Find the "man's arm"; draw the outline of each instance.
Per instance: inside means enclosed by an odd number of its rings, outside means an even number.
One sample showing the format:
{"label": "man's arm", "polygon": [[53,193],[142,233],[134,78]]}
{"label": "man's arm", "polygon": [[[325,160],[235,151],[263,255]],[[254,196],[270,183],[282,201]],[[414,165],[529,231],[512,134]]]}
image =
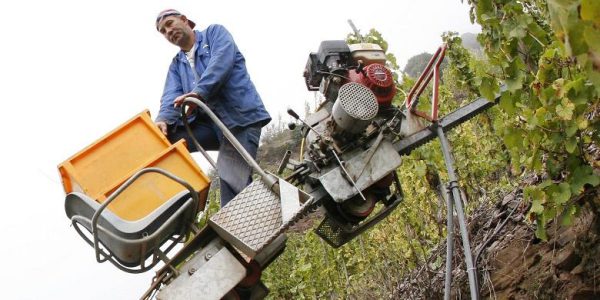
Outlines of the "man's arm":
{"label": "man's arm", "polygon": [[177,69],[176,59],[174,59],[169,68],[162,96],[158,115],[154,121],[164,134],[166,132],[166,124],[174,124],[178,119],[180,114],[177,108],[174,107],[174,100],[183,93],[183,89],[181,81],[181,77]]}
{"label": "man's arm", "polygon": [[[202,99],[208,100],[217,92],[220,87],[229,77],[234,65],[236,53],[236,47],[233,38],[224,26],[216,24],[208,26],[206,36],[208,41],[211,58],[207,65],[205,70],[196,84],[192,92],[198,95]],[[203,49],[198,50],[203,52]]]}

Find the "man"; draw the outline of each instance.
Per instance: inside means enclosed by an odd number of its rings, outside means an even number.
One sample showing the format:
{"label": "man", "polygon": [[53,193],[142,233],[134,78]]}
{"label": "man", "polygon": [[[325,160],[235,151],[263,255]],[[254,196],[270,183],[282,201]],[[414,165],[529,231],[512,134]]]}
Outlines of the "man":
{"label": "man", "polygon": [[[203,31],[193,30],[196,24],[176,10],[169,9],[159,13],[156,22],[156,28],[168,41],[180,48],[169,68],[159,111],[155,123],[172,143],[185,137],[189,151],[198,151],[189,138],[181,119],[180,108],[185,98],[194,97],[206,103],[251,155],[256,156],[261,130],[271,119],[263,103],[250,78],[245,65],[245,59],[238,49],[231,35],[223,26],[214,24],[209,26]],[[221,195],[221,208],[251,182],[251,169],[231,144],[209,118],[193,106],[189,105],[187,117],[194,136],[205,150],[219,150],[217,168],[220,179]]]}

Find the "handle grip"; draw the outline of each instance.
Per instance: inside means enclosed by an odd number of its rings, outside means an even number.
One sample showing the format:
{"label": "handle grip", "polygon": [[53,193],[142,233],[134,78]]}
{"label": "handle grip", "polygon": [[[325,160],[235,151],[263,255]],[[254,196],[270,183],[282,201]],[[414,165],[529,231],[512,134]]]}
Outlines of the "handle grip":
{"label": "handle grip", "polygon": [[294,118],[298,120],[299,119],[301,118],[299,116],[293,109],[289,108],[288,110],[287,108],[287,113]]}

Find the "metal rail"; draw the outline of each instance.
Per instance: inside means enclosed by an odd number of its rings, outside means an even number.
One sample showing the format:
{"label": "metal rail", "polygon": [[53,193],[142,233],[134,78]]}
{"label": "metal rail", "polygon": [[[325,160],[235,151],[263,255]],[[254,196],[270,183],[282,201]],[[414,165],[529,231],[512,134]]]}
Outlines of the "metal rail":
{"label": "metal rail", "polygon": [[[499,100],[499,96],[492,102],[484,98],[480,98],[446,115],[438,121],[436,126],[442,127],[445,132],[469,120],[480,113],[496,104]],[[431,126],[423,129],[394,143],[394,146],[397,152],[402,155],[407,155],[413,150],[437,137],[437,130]]]}
{"label": "metal rail", "polygon": [[[451,153],[451,148],[442,128],[438,126],[437,133],[440,140],[443,155],[448,173],[449,181],[449,190],[448,198],[453,200],[458,218],[462,241],[464,254],[469,282],[471,298],[475,300],[479,299],[478,294],[479,289],[475,272],[476,268],[473,261],[470,244],[461,196],[458,188],[458,184],[454,166],[454,160]],[[447,270],[452,266],[453,231],[452,216],[453,206],[452,201],[448,200],[448,235],[447,240],[448,246],[446,267],[446,271],[451,274],[451,270]],[[451,282],[445,282],[445,299],[450,300],[450,292]],[[446,280],[451,280],[451,276],[446,273]]]}
{"label": "metal rail", "polygon": [[235,137],[229,130],[211,110],[206,104],[198,99],[191,97],[186,97],[183,103],[184,106],[192,103],[196,105],[203,110],[220,129],[225,137],[234,147],[242,157],[252,168],[256,173],[260,175],[264,183],[272,190],[277,181],[274,177],[266,173],[258,164],[254,159],[239,142]]}
{"label": "metal rail", "polygon": [[[152,172],[161,174],[180,184],[190,191],[190,194],[193,200],[193,204],[198,205],[199,201],[198,195],[191,185],[180,178],[171,173],[159,168],[146,168],[137,172],[131,177],[113,193],[108,198],[98,209],[94,214],[91,220],[91,226],[93,238],[93,245],[95,252],[97,261],[101,263],[105,261],[109,260],[118,267],[123,270],[115,261],[111,259],[111,254],[108,255],[101,250],[99,246],[98,232],[99,233],[98,221],[101,214],[107,207],[111,203],[127,188],[136,180],[141,176],[146,173]],[[160,228],[155,231],[155,233],[159,232],[162,228],[170,224],[174,219],[175,214],[165,222]],[[145,236],[142,240],[149,238],[152,236]],[[101,254],[106,257],[101,258]]]}
{"label": "metal rail", "polygon": [[[407,154],[418,147],[437,137],[440,139],[442,151],[449,177],[449,190],[447,194],[447,249],[444,299],[449,300],[451,296],[451,290],[454,229],[452,213],[455,207],[458,218],[469,282],[471,299],[479,300],[479,290],[476,272],[475,262],[473,261],[462,201],[458,186],[450,144],[444,132],[470,119],[495,104],[499,101],[499,94],[493,102],[486,99],[480,98],[438,120],[440,72],[440,66],[445,55],[446,45],[444,44],[436,51],[423,72],[409,92],[404,103],[408,112],[430,121],[432,125],[412,135],[401,140],[394,144],[399,154]],[[432,106],[430,116],[415,109],[420,96],[433,77],[434,79],[432,97]],[[506,90],[504,86],[500,90]]]}
{"label": "metal rail", "polygon": [[193,143],[197,149],[205,158],[211,165],[214,169],[217,169],[217,166],[213,159],[212,159],[206,151],[200,144],[195,137],[190,127],[188,119],[186,115],[185,108],[183,105],[181,109],[182,110],[181,114],[184,125],[189,136]]}
{"label": "metal rail", "polygon": [[[446,45],[445,44],[440,47],[432,57],[423,72],[409,92],[405,101],[405,105],[407,109],[415,114],[432,122],[437,121],[438,115],[440,72],[440,66],[444,58],[446,49]],[[434,79],[434,83],[432,99],[432,110],[430,116],[422,112],[416,110],[415,107],[418,102],[418,99],[433,77]]]}

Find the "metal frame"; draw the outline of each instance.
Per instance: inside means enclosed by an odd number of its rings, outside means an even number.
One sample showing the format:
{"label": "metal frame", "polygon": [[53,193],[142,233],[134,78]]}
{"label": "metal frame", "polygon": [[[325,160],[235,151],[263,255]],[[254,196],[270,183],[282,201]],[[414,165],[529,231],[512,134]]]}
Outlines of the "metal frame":
{"label": "metal frame", "polygon": [[[229,244],[238,250],[230,249],[233,254],[238,255],[240,249],[247,257],[237,259],[243,260],[252,257],[258,261],[263,261],[265,267],[282,252],[285,245],[285,238],[283,234],[291,224],[312,207],[314,203],[313,198],[297,189],[298,194],[294,199],[298,200],[305,199],[304,205],[296,207],[292,206],[288,207],[289,216],[285,217],[282,209],[282,223],[272,232],[268,235],[256,249],[251,249],[255,255],[249,256],[244,250],[244,245],[235,242],[236,237],[223,232],[222,228],[214,224],[213,217],[209,223],[211,225],[205,227],[180,251],[157,272],[150,287],[142,297],[142,299],[149,299],[159,288],[162,284],[178,278],[180,271],[175,267],[193,255],[196,250],[203,247],[208,243],[216,239],[222,239],[224,244]],[[188,104],[194,104],[204,111],[221,130],[225,136],[243,158],[261,177],[261,181],[254,181],[253,184],[261,184],[270,194],[276,194],[280,201],[294,192],[284,187],[289,186],[296,188],[285,181],[263,171],[227,128],[209,108],[206,104],[195,98],[186,98],[181,108],[183,115]],[[239,194],[223,209],[231,209]],[[286,203],[280,202],[283,210]],[[193,142],[197,143],[192,135]],[[246,188],[240,194],[246,192]],[[307,197],[302,197],[301,193]]]}
{"label": "metal frame", "polygon": [[[472,257],[468,231],[456,174],[454,168],[454,161],[449,142],[444,133],[444,124],[438,120],[439,96],[440,66],[445,56],[446,47],[444,43],[436,52],[407,96],[405,104],[408,112],[432,122],[428,133],[425,129],[404,141],[408,152],[437,136],[440,140],[441,148],[449,178],[447,204],[447,249],[445,283],[444,299],[449,300],[451,296],[452,269],[454,229],[452,213],[455,209],[458,218],[469,282],[471,299],[479,300],[479,290],[476,273],[476,267]],[[472,103],[459,109],[459,113],[449,116],[448,123],[455,126],[496,103],[482,99],[478,99]],[[416,110],[418,99],[433,77],[434,78],[432,97],[431,115]],[[398,147],[400,153],[403,147]]]}
{"label": "metal frame", "polygon": [[433,127],[437,126],[442,127],[444,131],[448,131],[453,128],[461,124],[477,115],[483,111],[495,105],[499,100],[498,96],[493,102],[484,98],[479,98],[472,102],[452,112],[447,114],[440,119],[433,125],[423,129],[407,137],[405,137],[394,143],[394,146],[397,152],[402,155],[407,155],[413,150],[421,146],[437,137],[437,130]]}
{"label": "metal frame", "polygon": [[[433,122],[437,121],[438,117],[439,94],[440,72],[440,66],[444,58],[446,49],[446,45],[444,44],[438,48],[435,54],[433,55],[425,69],[415,84],[411,89],[408,94],[405,101],[405,105],[408,110],[414,114]],[[415,109],[416,105],[418,104],[418,100],[427,85],[428,85],[432,78],[434,78],[434,83],[432,99],[432,110],[430,115]]]}
{"label": "metal frame", "polygon": [[[267,237],[255,248],[250,247],[237,237],[221,226],[223,224],[217,224],[213,218],[222,213],[226,214],[227,209],[236,205],[237,201],[240,201],[239,197],[249,188],[259,185],[253,182],[229,202],[230,203],[221,210],[208,222],[214,229],[218,231],[219,235],[228,242],[237,247],[250,257],[254,257],[276,239],[280,235],[283,233],[307,211],[310,209],[315,202],[313,197],[298,189],[298,193],[305,196],[301,197],[304,201],[302,206],[296,207],[296,212],[290,215],[289,220],[282,220],[282,224]],[[190,104],[194,104],[208,115],[208,116],[221,130],[226,139],[230,142],[242,157],[248,164],[261,178],[261,180],[269,191],[281,201],[286,196],[281,189],[280,184],[281,179],[264,171],[229,130],[207,105],[199,99],[191,97],[185,98],[181,107],[182,116],[184,115],[186,106]],[[263,190],[261,187],[256,190]],[[283,206],[285,203],[278,203]]]}
{"label": "metal frame", "polygon": [[398,176],[394,170],[394,176],[395,192],[386,199],[383,207],[376,213],[371,213],[374,215],[363,221],[358,225],[354,225],[342,224],[334,217],[328,214],[315,230],[315,233],[321,237],[325,241],[334,248],[338,248],[345,244],[372,227],[377,224],[385,218],[403,202],[404,197]]}
{"label": "metal frame", "polygon": [[189,257],[193,256],[196,251],[207,246],[212,241],[219,238],[215,231],[209,226],[205,226],[194,236],[184,246],[181,250],[174,254],[170,261],[160,268],[156,273],[148,290],[142,295],[140,299],[147,300],[152,299],[153,294],[158,291],[162,284],[170,281],[179,276],[180,271],[175,267],[186,262]]}
{"label": "metal frame", "polygon": [[447,227],[447,250],[444,299],[449,300],[451,296],[451,286],[453,251],[453,243],[454,229],[452,213],[454,209],[453,204],[454,203],[458,219],[463,246],[464,255],[467,268],[471,298],[476,300],[479,299],[479,289],[477,279],[475,262],[473,261],[467,226],[456,174],[454,168],[454,160],[451,151],[450,145],[445,135],[442,127],[438,126],[437,131],[441,146],[449,178],[448,187],[447,208],[448,212]]}
{"label": "metal frame", "polygon": [[[155,248],[152,257],[152,261],[149,265],[145,265],[146,259],[143,254],[140,258],[140,268],[138,269],[128,267],[118,262],[115,256],[106,245],[103,244],[106,251],[100,248],[100,242],[98,236],[100,231],[114,239],[126,243],[133,244],[138,243],[143,244],[154,239],[160,233],[172,223],[192,205],[192,207],[197,206],[199,202],[199,198],[196,192],[191,185],[180,178],[169,172],[159,168],[145,168],[137,172],[107,198],[107,199],[95,212],[91,220],[88,218],[78,215],[73,216],[71,219],[73,226],[78,233],[88,244],[94,248],[97,262],[101,263],[106,261],[110,261],[114,265],[121,270],[130,273],[141,273],[147,271],[156,265],[159,261],[167,259],[165,255],[186,236],[180,234],[178,237],[172,239],[172,243],[162,252],[159,246]],[[102,226],[97,225],[102,213],[107,207],[111,203],[127,188],[142,175],[150,172],[157,173],[162,175],[180,184],[189,190],[191,197],[172,215],[159,227],[151,234],[138,239],[127,239],[116,235],[112,232]],[[85,223],[91,225],[92,240],[86,236],[78,225]]]}

